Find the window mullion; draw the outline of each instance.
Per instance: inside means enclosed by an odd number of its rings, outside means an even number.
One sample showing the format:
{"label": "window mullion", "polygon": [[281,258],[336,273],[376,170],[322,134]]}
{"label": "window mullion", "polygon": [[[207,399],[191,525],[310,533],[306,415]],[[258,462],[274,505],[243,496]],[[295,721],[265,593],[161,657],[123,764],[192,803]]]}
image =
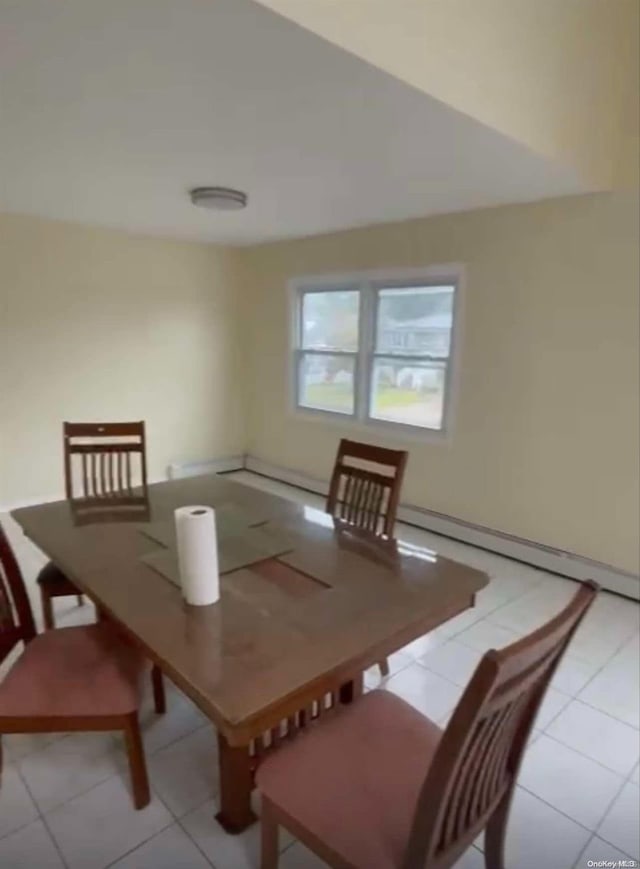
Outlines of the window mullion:
{"label": "window mullion", "polygon": [[359,315],[358,348],[354,381],[354,406],[355,416],[357,420],[363,419],[363,399],[365,386],[365,350],[367,314],[368,307],[365,289],[362,285],[359,288],[360,297]]}
{"label": "window mullion", "polygon": [[361,327],[358,360],[358,374],[356,396],[356,406],[357,418],[362,421],[367,419],[369,415],[370,392],[371,382],[371,369],[374,347],[375,290],[370,283],[364,283],[361,288]]}

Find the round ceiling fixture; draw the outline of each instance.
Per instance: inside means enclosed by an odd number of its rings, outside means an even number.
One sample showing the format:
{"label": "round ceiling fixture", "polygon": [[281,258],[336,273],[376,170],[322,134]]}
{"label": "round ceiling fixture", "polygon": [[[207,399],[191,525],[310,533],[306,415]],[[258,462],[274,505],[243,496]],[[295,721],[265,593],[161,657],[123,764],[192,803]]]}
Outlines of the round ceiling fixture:
{"label": "round ceiling fixture", "polygon": [[199,207],[218,210],[239,210],[246,207],[248,199],[247,194],[241,191],[223,187],[198,187],[191,190],[189,195],[193,204]]}

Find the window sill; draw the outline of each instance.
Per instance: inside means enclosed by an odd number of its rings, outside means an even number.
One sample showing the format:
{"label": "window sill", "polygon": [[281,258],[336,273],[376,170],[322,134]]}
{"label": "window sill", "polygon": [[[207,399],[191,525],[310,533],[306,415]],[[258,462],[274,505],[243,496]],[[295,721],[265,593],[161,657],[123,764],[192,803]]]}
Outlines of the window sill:
{"label": "window sill", "polygon": [[451,444],[451,433],[445,429],[437,430],[403,424],[371,419],[363,420],[348,415],[335,412],[299,407],[290,409],[289,416],[292,420],[307,423],[320,424],[352,433],[358,433],[363,437],[377,435],[388,440],[445,445]]}

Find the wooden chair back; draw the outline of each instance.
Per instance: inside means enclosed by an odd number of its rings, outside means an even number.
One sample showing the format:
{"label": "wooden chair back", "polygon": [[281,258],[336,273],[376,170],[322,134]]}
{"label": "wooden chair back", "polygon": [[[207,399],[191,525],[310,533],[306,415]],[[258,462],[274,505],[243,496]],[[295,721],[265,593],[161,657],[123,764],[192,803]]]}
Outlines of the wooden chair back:
{"label": "wooden chair back", "polygon": [[461,699],[439,744],[419,797],[403,869],[438,869],[451,866],[486,826],[485,851],[493,862],[486,865],[502,865],[502,857],[490,851],[503,848],[491,835],[491,819],[497,812],[503,819],[508,810],[521,762],[535,718],[550,681],[567,646],[598,591],[597,584],[589,582],[582,585],[567,607],[547,624],[528,636],[499,651],[491,650],[484,655]]}
{"label": "wooden chair back", "polygon": [[119,499],[130,500],[134,487],[141,486],[146,491],[147,480],[145,423],[139,422],[99,423],[78,423],[64,422],[63,430],[65,489],[67,499],[110,499],[112,503],[117,503]]}
{"label": "wooden chair back", "polygon": [[21,572],[5,532],[0,523],[0,663],[6,658],[17,644],[22,641],[26,643],[35,637],[36,633],[33,615]]}
{"label": "wooden chair back", "polygon": [[332,475],[326,509],[331,515],[374,534],[381,534],[391,538],[393,533],[401,489],[408,456],[406,451],[394,450],[343,439],[339,445]]}

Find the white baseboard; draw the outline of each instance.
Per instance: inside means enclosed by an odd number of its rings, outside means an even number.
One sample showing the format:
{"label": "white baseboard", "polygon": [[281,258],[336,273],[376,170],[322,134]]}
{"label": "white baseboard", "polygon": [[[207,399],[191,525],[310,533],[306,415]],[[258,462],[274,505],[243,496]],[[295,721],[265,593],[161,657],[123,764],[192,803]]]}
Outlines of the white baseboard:
{"label": "white baseboard", "polygon": [[242,470],[245,466],[245,457],[241,455],[214,459],[202,462],[186,463],[171,463],[167,469],[167,478],[170,480],[179,479],[211,473],[223,473],[238,470]]}
{"label": "white baseboard", "polygon": [[[640,599],[640,578],[633,574],[585,557],[460,520],[450,516],[410,505],[399,506],[398,517],[400,521],[534,566],[561,575],[578,580],[593,579],[605,589],[636,600]],[[245,459],[245,469],[321,495],[327,495],[329,486],[327,482],[269,463],[248,454]]]}
{"label": "white baseboard", "polygon": [[283,482],[314,493],[325,496],[328,494],[329,487],[329,483],[292,470],[271,464],[248,454],[245,458],[245,469],[281,482]]}

